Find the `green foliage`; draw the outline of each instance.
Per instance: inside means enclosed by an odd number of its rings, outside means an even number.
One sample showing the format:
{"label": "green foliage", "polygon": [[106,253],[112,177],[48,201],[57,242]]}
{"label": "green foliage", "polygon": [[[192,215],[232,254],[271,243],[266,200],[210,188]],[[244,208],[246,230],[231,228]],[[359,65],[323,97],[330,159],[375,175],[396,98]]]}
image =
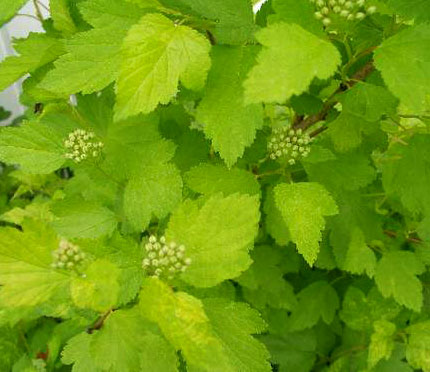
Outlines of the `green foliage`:
{"label": "green foliage", "polygon": [[258,56],[256,65],[251,71],[245,83],[245,92],[246,102],[251,103],[265,102],[274,103],[281,103],[290,98],[294,94],[299,94],[306,91],[313,78],[327,79],[334,73],[337,66],[340,62],[339,52],[330,43],[311,34],[296,24],[276,23],[258,32],[256,36],[259,42],[263,45],[263,49]]}
{"label": "green foliage", "polygon": [[[427,0],[267,0],[255,16],[252,0],[50,0],[50,16],[41,23],[44,31],[13,42],[16,54],[0,62],[0,91],[23,78],[21,101],[25,113],[0,132],[0,371],[23,372],[292,372],[430,372],[430,87],[430,9]],[[0,25],[16,16],[23,1],[0,0]],[[0,106],[0,121],[11,115]],[[42,6],[36,0],[27,6]]]}
{"label": "green foliage", "polygon": [[[125,62],[121,64],[118,81],[117,90],[116,118],[120,120],[139,113],[148,113],[154,110],[159,103],[166,104],[177,94],[179,79],[188,89],[199,89],[203,87],[207,72],[210,66],[210,60],[209,56],[210,44],[205,38],[194,30],[186,26],[179,26],[164,16],[157,14],[149,14],[141,18],[140,22],[131,28],[126,37],[122,49],[122,57]],[[158,82],[154,86],[154,81]]]}
{"label": "green foliage", "polygon": [[313,265],[318,255],[319,249],[319,243],[322,239],[321,231],[325,226],[325,222],[324,217],[337,214],[338,210],[335,202],[327,191],[320,184],[314,183],[298,183],[296,184],[279,184],[274,191],[276,204],[287,226],[290,233],[291,239],[296,245],[299,252],[310,265]]}

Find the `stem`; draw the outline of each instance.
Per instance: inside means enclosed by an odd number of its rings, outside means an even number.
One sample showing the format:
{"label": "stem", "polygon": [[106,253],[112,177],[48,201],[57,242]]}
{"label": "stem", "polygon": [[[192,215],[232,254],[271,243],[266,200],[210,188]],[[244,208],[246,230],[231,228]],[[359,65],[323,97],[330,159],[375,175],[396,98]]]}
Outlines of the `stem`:
{"label": "stem", "polygon": [[42,1],[37,0],[36,1],[40,7],[44,8],[47,12],[50,12],[50,9],[41,2]]}
{"label": "stem", "polygon": [[[338,101],[334,99],[338,93],[339,94],[346,90],[341,86],[330,96],[324,104],[322,110],[318,113],[307,117],[299,121],[294,124],[294,128],[299,129],[305,130],[317,123],[324,120],[329,112],[335,105]],[[347,87],[351,88],[358,82],[364,80],[374,69],[373,61],[370,61],[352,76]]]}
{"label": "stem", "polygon": [[39,4],[37,0],[33,0],[33,4],[35,8],[37,18],[42,24],[44,21],[44,20]]}
{"label": "stem", "polygon": [[101,329],[105,321],[113,311],[113,309],[109,309],[108,311],[99,317],[96,321],[87,331],[87,333],[91,334],[96,330],[97,330]]}
{"label": "stem", "polygon": [[31,18],[37,21],[39,21],[41,20],[37,17],[32,15],[26,14],[19,14],[21,13],[17,14],[14,16],[19,17],[26,17]]}

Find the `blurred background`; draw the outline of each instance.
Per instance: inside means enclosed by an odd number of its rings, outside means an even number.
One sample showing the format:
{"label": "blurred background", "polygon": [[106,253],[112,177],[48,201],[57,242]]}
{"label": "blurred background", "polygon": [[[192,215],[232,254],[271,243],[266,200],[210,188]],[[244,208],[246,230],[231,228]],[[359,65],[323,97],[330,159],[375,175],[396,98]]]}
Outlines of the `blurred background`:
{"label": "blurred background", "polygon": [[[19,11],[19,15],[14,18],[0,29],[0,61],[1,61],[8,56],[16,54],[15,53],[12,46],[13,39],[26,37],[31,32],[43,32],[42,28],[36,16],[36,11],[33,0],[31,0]],[[8,111],[12,112],[12,116],[1,124],[6,125],[9,123],[15,118],[23,114],[24,110],[19,101],[19,97],[21,86],[19,82],[9,88],[1,92],[0,93],[0,106],[3,106]],[[44,17],[47,18],[49,13],[49,0],[37,0],[41,12]],[[266,0],[262,0],[258,1],[252,1],[255,3],[254,8],[255,13],[261,6],[261,5]]]}

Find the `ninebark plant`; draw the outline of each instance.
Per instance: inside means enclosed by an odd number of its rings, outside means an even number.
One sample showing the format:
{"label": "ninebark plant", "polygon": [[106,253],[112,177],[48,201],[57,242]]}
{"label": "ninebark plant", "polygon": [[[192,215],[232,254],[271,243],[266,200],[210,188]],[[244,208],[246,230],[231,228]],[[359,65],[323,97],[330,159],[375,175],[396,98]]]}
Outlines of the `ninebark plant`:
{"label": "ninebark plant", "polygon": [[[32,1],[45,32],[14,41],[16,54],[0,62],[0,91],[24,77],[21,99],[26,114],[0,130],[1,191],[0,218],[0,371],[147,372],[306,372],[310,371],[371,372],[430,371],[430,10],[430,0],[268,0],[255,15],[250,0],[50,0],[49,19],[39,0]],[[0,0],[0,25],[17,16],[26,0]],[[1,108],[0,119],[8,114]]]}

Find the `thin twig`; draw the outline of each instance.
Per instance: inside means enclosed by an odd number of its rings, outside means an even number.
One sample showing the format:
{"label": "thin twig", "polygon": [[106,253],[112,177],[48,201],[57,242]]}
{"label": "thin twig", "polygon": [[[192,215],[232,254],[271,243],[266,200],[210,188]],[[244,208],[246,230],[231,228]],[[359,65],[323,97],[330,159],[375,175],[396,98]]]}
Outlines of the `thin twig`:
{"label": "thin twig", "polygon": [[109,310],[98,318],[96,322],[87,330],[87,333],[91,334],[96,330],[100,330],[103,325],[105,321],[113,311],[113,309],[111,309]]}
{"label": "thin twig", "polygon": [[38,18],[35,16],[29,14],[25,14],[20,13],[16,14],[16,17],[26,17],[34,19],[37,21],[40,21],[39,18]]}
{"label": "thin twig", "polygon": [[[305,130],[317,123],[324,120],[327,116],[330,110],[335,106],[338,101],[333,98],[338,94],[344,92],[345,90],[344,86],[340,86],[327,100],[323,106],[322,110],[318,113],[307,117],[295,123],[294,126],[296,128]],[[370,61],[355,73],[349,81],[347,90],[351,88],[355,85],[360,81],[364,80],[370,73],[374,71],[373,61]]]}
{"label": "thin twig", "polygon": [[37,0],[33,0],[33,4],[35,8],[37,18],[42,24],[44,21],[44,20],[39,4]]}

